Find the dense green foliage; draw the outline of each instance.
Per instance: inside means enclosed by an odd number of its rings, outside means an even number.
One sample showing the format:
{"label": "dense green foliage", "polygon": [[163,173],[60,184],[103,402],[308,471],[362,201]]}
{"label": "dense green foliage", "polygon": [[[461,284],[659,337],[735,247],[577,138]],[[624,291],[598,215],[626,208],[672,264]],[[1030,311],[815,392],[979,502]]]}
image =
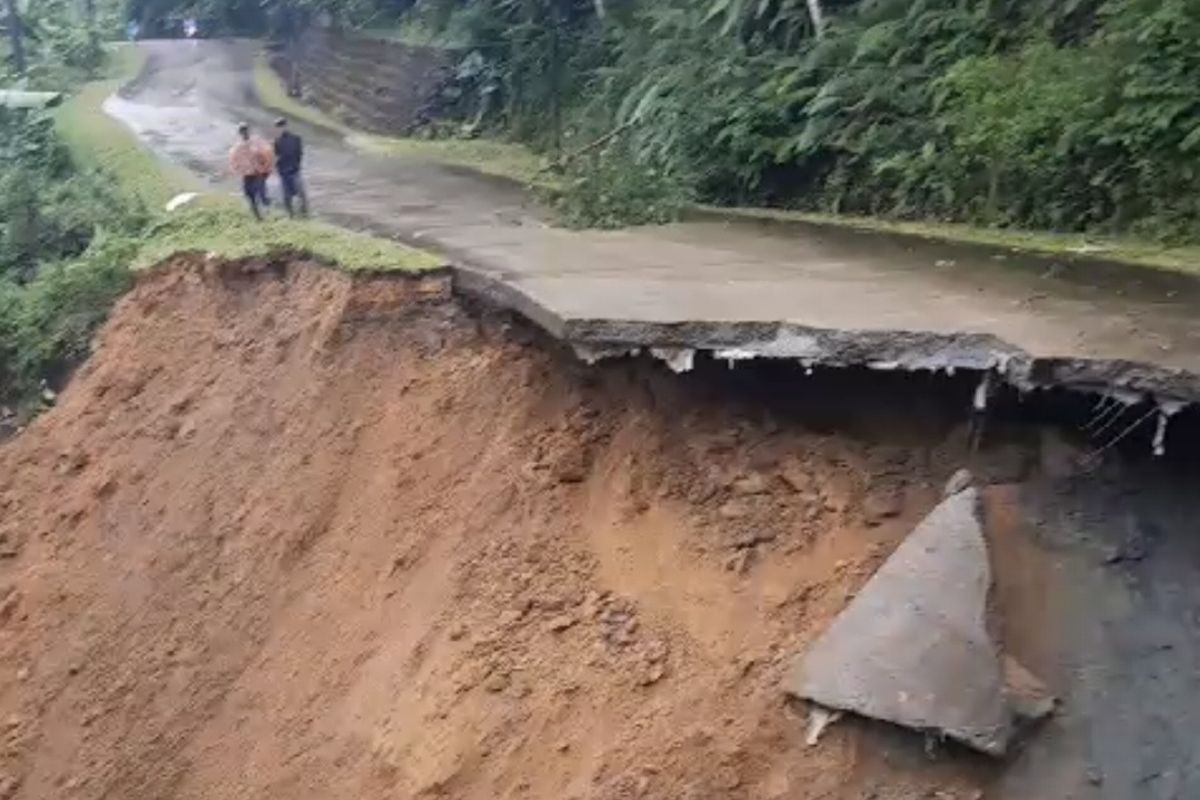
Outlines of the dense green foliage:
{"label": "dense green foliage", "polygon": [[561,134],[568,150],[626,123],[614,163],[642,165],[690,181],[698,197],[716,203],[778,205],[832,211],[1072,230],[1139,231],[1193,239],[1200,206],[1194,159],[1200,132],[1200,0],[822,0],[824,35],[817,36],[807,0],[426,0],[407,14],[454,20],[501,79],[488,123],[505,134],[550,149]]}
{"label": "dense green foliage", "polygon": [[128,265],[137,248],[129,237],[96,242],[83,258],[45,265],[29,283],[21,284],[0,277],[0,388],[0,401],[29,401],[42,381],[55,379],[87,354],[91,337],[115,300],[128,288],[132,280]]}
{"label": "dense green foliage", "polygon": [[1200,140],[1200,0],[268,0],[247,11],[246,0],[134,0],[138,8],[163,18],[199,10],[231,28],[272,28],[289,33],[321,16],[343,27],[451,32],[450,40],[468,45],[460,68],[446,89],[447,109],[466,124],[440,129],[501,135],[553,154],[568,153],[619,127],[623,132],[580,162],[598,167],[584,178],[577,163],[568,185],[581,188],[576,211],[595,205],[597,219],[611,220],[611,198],[640,195],[646,173],[663,176],[702,201],[1067,230],[1132,231],[1195,240],[1200,203],[1194,159]]}
{"label": "dense green foliage", "polygon": [[0,110],[0,388],[1,400],[28,396],[41,380],[53,375],[85,352],[91,332],[129,282],[128,263],[136,249],[130,235],[142,229],[147,219],[144,210],[115,191],[105,175],[78,170],[55,130],[51,119],[41,112]]}
{"label": "dense green foliage", "polygon": [[[119,0],[94,0],[90,3],[79,0],[14,0],[20,16],[20,27],[27,64],[25,74],[18,74],[7,36],[0,38],[0,85],[6,86],[18,83],[34,88],[65,90],[94,75],[104,63],[102,40],[118,35],[123,3]],[[0,15],[6,28],[9,22]]]}
{"label": "dense green foliage", "polygon": [[567,164],[561,184],[551,193],[551,201],[563,224],[573,227],[617,228],[629,225],[664,223],[676,219],[682,210],[695,201],[692,184],[686,176],[653,166],[644,158],[637,159],[627,146],[617,143],[601,152],[576,158]]}
{"label": "dense green foliage", "polygon": [[122,196],[102,174],[78,171],[54,129],[52,119],[43,114],[0,110],[0,274],[22,282],[31,278],[40,264],[79,256],[85,251],[101,229],[124,231],[138,228],[145,220],[143,211]]}

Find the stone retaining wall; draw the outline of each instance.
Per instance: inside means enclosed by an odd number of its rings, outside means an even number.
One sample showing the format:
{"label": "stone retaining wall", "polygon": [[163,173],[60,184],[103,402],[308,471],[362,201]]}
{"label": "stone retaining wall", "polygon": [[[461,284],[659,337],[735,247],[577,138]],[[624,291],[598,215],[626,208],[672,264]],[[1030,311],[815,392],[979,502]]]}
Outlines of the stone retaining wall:
{"label": "stone retaining wall", "polygon": [[[386,40],[339,34],[324,29],[314,29],[304,35],[295,50],[299,67],[298,80],[301,97],[351,127],[382,134],[404,134],[420,121],[433,96],[449,74],[459,56],[455,52],[437,48],[412,46]],[[282,51],[272,56],[271,65],[288,84],[291,74],[291,59]]]}

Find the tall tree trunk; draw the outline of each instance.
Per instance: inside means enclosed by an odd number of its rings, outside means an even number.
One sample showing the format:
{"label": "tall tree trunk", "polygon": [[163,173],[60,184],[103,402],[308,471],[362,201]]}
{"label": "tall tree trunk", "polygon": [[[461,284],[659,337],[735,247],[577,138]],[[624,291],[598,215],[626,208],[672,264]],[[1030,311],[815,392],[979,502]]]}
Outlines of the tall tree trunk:
{"label": "tall tree trunk", "polygon": [[818,39],[823,36],[825,26],[823,12],[820,4],[820,0],[806,0],[815,35]]}
{"label": "tall tree trunk", "polygon": [[561,157],[562,145],[561,84],[560,30],[561,20],[559,0],[551,0],[551,43],[550,66],[551,99],[551,108],[553,131],[553,145],[556,158]]}
{"label": "tall tree trunk", "polygon": [[22,25],[16,6],[16,0],[5,0],[6,22],[8,28],[14,66],[19,75],[23,75],[27,68],[27,61],[24,47]]}
{"label": "tall tree trunk", "polygon": [[99,65],[102,58],[101,46],[97,24],[95,0],[84,0],[84,14],[89,46],[88,63],[87,67],[89,74],[94,75],[96,69]]}

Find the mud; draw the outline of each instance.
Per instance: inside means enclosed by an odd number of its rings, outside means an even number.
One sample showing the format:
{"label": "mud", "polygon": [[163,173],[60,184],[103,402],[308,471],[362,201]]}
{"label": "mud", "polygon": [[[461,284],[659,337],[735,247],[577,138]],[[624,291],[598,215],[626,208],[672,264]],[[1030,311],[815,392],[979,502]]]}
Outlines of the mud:
{"label": "mud", "polygon": [[[446,278],[361,278],[290,260],[227,263],[184,256],[141,277],[99,336],[94,354],[52,409],[0,452],[0,796],[22,798],[424,797],[613,800],[619,798],[1088,799],[1194,795],[1198,627],[1194,475],[1109,462],[1088,477],[1074,473],[1070,440],[998,421],[973,457],[964,414],[973,381],[844,370],[810,376],[781,364],[735,369],[707,360],[680,376],[649,357],[584,366],[563,346],[513,317],[453,301]],[[922,738],[881,724],[844,720],[807,748],[803,710],[786,703],[781,686],[791,658],[812,642],[939,498],[947,477],[966,462],[992,486],[984,491],[996,575],[997,624],[1006,648],[1064,699],[1061,712],[1002,765],[951,747],[927,756]],[[1138,554],[1127,547],[1129,518],[1150,531]]]}
{"label": "mud", "polygon": [[[778,683],[791,655],[833,615],[934,500],[955,448],[873,444],[797,426],[714,383],[676,377],[644,361],[589,370],[508,318],[466,313],[447,299],[444,280],[357,279],[307,264],[180,260],[143,276],[100,335],[95,354],[52,410],[0,450],[3,601],[0,605],[1,786],[4,797],[274,797],[633,798],[924,796],[934,790],[968,798],[984,777],[953,762],[926,764],[920,744],[867,726],[838,726],[816,751],[803,747],[803,715],[785,705]],[[859,499],[881,488],[898,499],[867,520]]]}

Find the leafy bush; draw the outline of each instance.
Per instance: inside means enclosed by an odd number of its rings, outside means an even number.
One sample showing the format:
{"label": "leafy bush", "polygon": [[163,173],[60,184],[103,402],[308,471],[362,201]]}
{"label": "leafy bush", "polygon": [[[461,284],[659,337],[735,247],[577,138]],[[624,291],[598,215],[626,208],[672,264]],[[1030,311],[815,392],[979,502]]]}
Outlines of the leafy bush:
{"label": "leafy bush", "polygon": [[1041,41],[1011,56],[968,57],[955,64],[939,82],[945,98],[941,111],[948,125],[951,143],[960,169],[959,186],[970,187],[960,204],[962,216],[993,223],[1018,223],[1050,228],[1102,224],[1110,219],[1115,208],[1103,185],[1090,180],[1103,165],[1096,162],[1112,156],[1101,140],[1103,124],[1111,106],[1112,63],[1098,49],[1058,48]]}
{"label": "leafy bush", "polygon": [[615,228],[631,225],[664,223],[677,219],[681,210],[693,200],[690,180],[676,171],[653,166],[648,160],[635,158],[627,146],[617,145],[597,154],[578,158],[567,169],[562,189],[554,199],[555,208],[561,220],[570,227]]}
{"label": "leafy bush", "polygon": [[1103,25],[1093,45],[1107,48],[1116,71],[1115,87],[1116,102],[1104,121],[1099,140],[1114,156],[1098,169],[1095,179],[1109,189],[1114,205],[1114,226],[1164,234],[1175,238],[1198,240],[1197,223],[1200,219],[1200,171],[1195,160],[1200,151],[1200,59],[1196,44],[1200,39],[1200,0],[1111,0],[1102,10]]}
{"label": "leafy bush", "polygon": [[598,72],[590,88],[591,101],[582,112],[597,118],[607,109],[616,109],[608,125],[631,124],[630,147],[636,158],[659,164],[672,173],[689,176],[705,199],[733,202],[748,200],[761,186],[761,178],[771,159],[761,146],[764,134],[778,125],[781,108],[755,97],[753,87],[763,84],[770,65],[764,60],[755,58],[742,44],[721,38],[702,7],[677,0],[647,10],[613,35],[616,64]]}
{"label": "leafy bush", "polygon": [[[40,0],[27,3],[17,2],[18,11],[22,18],[23,40],[28,69],[22,76],[4,73],[15,66],[0,60],[0,83],[10,85],[14,82],[22,82],[31,88],[65,90],[94,75],[104,62],[105,54],[101,41],[101,29],[106,33],[104,38],[117,33],[116,19],[119,13],[113,0],[97,0],[93,5],[95,11],[94,28],[85,17],[83,4],[70,0]],[[4,35],[1,46],[7,49],[8,37]]]}
{"label": "leafy bush", "polygon": [[[778,205],[825,211],[1069,230],[1137,231],[1200,240],[1200,167],[1193,166],[1200,143],[1200,0],[820,0],[826,26],[818,37],[807,0],[430,0],[429,4],[471,22],[464,29],[501,77],[505,101],[491,121],[520,140],[545,147],[551,139],[555,101],[564,115],[563,134],[579,143],[635,120],[628,139],[629,155],[610,151],[617,164],[595,167],[580,188],[591,208],[620,194],[592,189],[602,181],[620,184],[624,159],[689,176],[700,199],[714,203]],[[608,210],[593,216],[608,221],[620,216]]]}
{"label": "leafy bush", "polygon": [[32,277],[40,263],[52,263],[77,256],[84,252],[100,230],[129,231],[138,229],[147,220],[144,210],[118,192],[104,175],[94,172],[79,172],[54,129],[52,120],[42,113],[0,109],[0,274],[22,283]]}
{"label": "leafy bush", "polygon": [[91,335],[115,299],[129,286],[129,264],[139,248],[135,238],[148,221],[144,209],[121,193],[103,173],[78,171],[48,117],[38,112],[0,110],[0,401],[28,398],[43,380],[59,373],[85,355]]}
{"label": "leafy bush", "polygon": [[43,267],[27,284],[19,285],[10,279],[0,278],[0,386],[5,387],[1,400],[8,401],[30,396],[44,379],[55,376],[86,356],[92,335],[116,299],[127,290],[132,280],[128,266],[137,248],[133,240],[125,238],[99,240],[78,260]]}

